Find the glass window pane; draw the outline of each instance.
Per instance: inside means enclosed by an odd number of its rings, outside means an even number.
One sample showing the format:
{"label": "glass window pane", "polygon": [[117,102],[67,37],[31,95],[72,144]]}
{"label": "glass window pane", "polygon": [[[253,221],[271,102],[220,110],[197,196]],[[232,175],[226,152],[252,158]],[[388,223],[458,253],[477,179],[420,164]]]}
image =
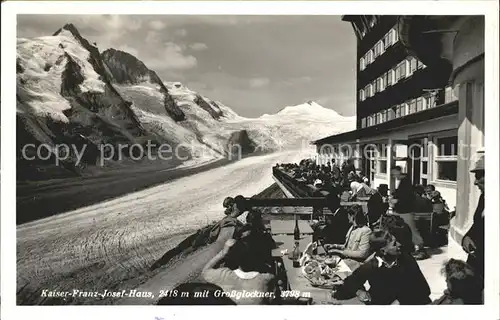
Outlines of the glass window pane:
{"label": "glass window pane", "polygon": [[412,58],[410,62],[411,73],[412,72],[414,72],[417,68],[417,59],[413,58]]}
{"label": "glass window pane", "polygon": [[401,110],[401,116],[406,116],[407,112],[406,114],[406,106],[407,105],[403,104],[400,106]]}
{"label": "glass window pane", "polygon": [[417,105],[416,107],[417,111],[422,111],[423,109],[423,100],[422,98],[418,98],[416,103]]}
{"label": "glass window pane", "polygon": [[416,112],[416,102],[415,100],[411,100],[409,103],[409,113],[412,114]]}
{"label": "glass window pane", "polygon": [[457,179],[457,162],[455,161],[438,161],[437,164],[437,180],[456,181]]}
{"label": "glass window pane", "polygon": [[458,138],[459,137],[455,136],[453,137],[449,137],[441,138],[437,139],[437,149],[438,147],[437,154],[439,156],[455,156],[457,155],[458,147]]}
{"label": "glass window pane", "polygon": [[422,174],[428,174],[428,163],[427,161],[423,161],[421,162],[422,168]]}
{"label": "glass window pane", "polygon": [[387,172],[387,161],[385,160],[379,160],[379,173],[384,174],[388,173]]}
{"label": "glass window pane", "polygon": [[423,157],[426,158],[428,157],[428,151],[429,145],[428,140],[429,139],[425,138],[423,140]]}
{"label": "glass window pane", "polygon": [[401,77],[406,77],[406,61],[403,61],[402,65],[401,66]]}

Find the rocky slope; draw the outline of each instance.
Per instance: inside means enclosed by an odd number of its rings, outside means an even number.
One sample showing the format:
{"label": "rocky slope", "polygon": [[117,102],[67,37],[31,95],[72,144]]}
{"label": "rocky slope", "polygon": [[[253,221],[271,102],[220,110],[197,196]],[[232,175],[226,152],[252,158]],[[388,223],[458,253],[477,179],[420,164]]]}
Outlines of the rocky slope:
{"label": "rocky slope", "polygon": [[[132,103],[124,99],[113,86],[97,48],[87,42],[73,25],[66,25],[52,36],[33,39],[17,39],[17,133],[19,178],[40,176],[41,178],[65,176],[71,173],[78,174],[82,166],[95,164],[99,158],[98,146],[109,144],[116,147],[120,145],[129,146],[135,144],[143,144],[149,140],[155,140],[159,137],[146,131],[131,108]],[[33,160],[27,160],[22,154],[23,149],[30,142],[36,146],[45,145],[44,149],[49,159],[44,161],[37,157]],[[54,157],[58,153],[57,146],[62,144],[71,146],[68,155],[61,166],[55,166]],[[77,165],[77,154],[85,144],[93,152],[85,152],[85,161]],[[123,153],[127,155],[129,150],[124,148]],[[115,158],[121,157],[116,151]]]}

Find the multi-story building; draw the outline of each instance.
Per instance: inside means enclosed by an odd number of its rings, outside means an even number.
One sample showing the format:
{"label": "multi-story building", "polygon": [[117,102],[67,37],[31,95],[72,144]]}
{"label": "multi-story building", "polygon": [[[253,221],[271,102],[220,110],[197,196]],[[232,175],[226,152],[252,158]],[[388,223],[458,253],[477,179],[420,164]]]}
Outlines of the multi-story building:
{"label": "multi-story building", "polygon": [[[356,107],[357,129],[315,141],[319,159],[334,160],[339,164],[348,157],[354,158],[356,166],[367,176],[374,187],[386,183],[392,191],[395,182],[390,175],[390,166],[399,165],[411,176],[414,184],[433,184],[446,200],[451,208],[457,206],[457,233],[462,235],[468,224],[478,195],[472,184],[469,171],[474,154],[484,145],[484,105],[483,101],[484,65],[480,64],[484,58],[484,21],[481,16],[459,17],[438,16],[434,17],[376,16],[342,16],[343,20],[352,24],[357,40],[357,100]],[[460,75],[466,75],[464,66],[469,67],[469,63],[474,64],[473,74],[475,81],[473,85]],[[468,157],[459,157],[465,147]]]}

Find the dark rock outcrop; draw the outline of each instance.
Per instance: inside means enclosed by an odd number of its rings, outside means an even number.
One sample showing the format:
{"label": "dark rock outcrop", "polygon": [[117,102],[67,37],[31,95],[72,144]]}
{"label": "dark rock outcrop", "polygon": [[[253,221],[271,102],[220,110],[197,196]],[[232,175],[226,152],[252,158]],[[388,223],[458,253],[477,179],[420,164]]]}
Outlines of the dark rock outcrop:
{"label": "dark rock outcrop", "polygon": [[230,154],[237,155],[241,152],[241,155],[246,155],[252,153],[256,150],[256,145],[250,138],[246,130],[242,130],[233,132],[228,140],[227,149]]}
{"label": "dark rock outcrop", "polygon": [[213,105],[209,104],[204,98],[199,95],[197,95],[194,101],[195,103],[210,114],[214,119],[218,120],[223,114],[221,110],[220,110],[217,105],[217,109],[214,108]]}
{"label": "dark rock outcrop", "polygon": [[[57,59],[56,64],[66,62],[64,70],[61,75],[60,95],[68,101],[72,108],[63,111],[68,121],[62,121],[43,114],[32,114],[30,105],[30,101],[41,99],[30,90],[31,81],[37,81],[24,73],[25,67],[20,59],[16,62],[17,76],[17,110],[18,180],[26,179],[33,180],[80,175],[82,169],[88,165],[95,165],[100,157],[102,145],[112,145],[115,151],[114,160],[119,156],[118,151],[121,146],[125,158],[138,155],[131,155],[128,148],[136,144],[144,145],[149,141],[155,142],[160,138],[144,128],[131,108],[132,103],[123,98],[111,83],[112,77],[105,65],[97,48],[93,46],[79,34],[78,30],[73,25],[67,24],[53,35],[57,35],[65,30],[70,32],[73,36],[89,53],[87,60],[92,66],[102,84],[97,88],[81,89],[86,80],[80,65],[71,55],[66,52]],[[41,160],[39,156],[33,160],[28,160],[22,153],[23,147],[30,143],[37,148],[43,145],[47,147],[47,160]],[[56,146],[65,144],[70,150],[66,158],[56,163]],[[81,162],[77,162],[77,152],[85,148]],[[52,65],[45,65],[44,72],[50,72]],[[58,46],[64,50],[64,43]]]}

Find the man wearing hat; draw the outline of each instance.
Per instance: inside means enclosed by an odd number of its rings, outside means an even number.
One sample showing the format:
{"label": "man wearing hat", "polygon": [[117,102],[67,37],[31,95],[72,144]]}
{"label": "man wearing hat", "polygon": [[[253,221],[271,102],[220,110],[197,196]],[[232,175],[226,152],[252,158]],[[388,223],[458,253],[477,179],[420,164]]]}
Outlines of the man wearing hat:
{"label": "man wearing hat", "polygon": [[483,283],[484,283],[484,247],[485,243],[484,228],[484,190],[485,186],[484,181],[485,172],[484,167],[484,153],[482,153],[476,162],[474,168],[470,171],[475,174],[475,180],[474,184],[478,187],[481,193],[474,216],[473,225],[465,235],[462,241],[462,247],[468,254],[467,263],[475,269],[476,273],[480,276]]}

